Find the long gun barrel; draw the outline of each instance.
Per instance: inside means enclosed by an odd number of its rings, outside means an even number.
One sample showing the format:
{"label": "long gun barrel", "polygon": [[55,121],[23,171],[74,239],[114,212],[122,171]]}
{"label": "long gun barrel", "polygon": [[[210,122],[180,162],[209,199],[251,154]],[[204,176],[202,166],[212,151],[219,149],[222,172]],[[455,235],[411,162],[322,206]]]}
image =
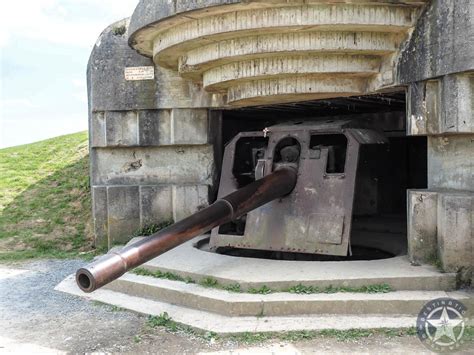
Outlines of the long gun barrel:
{"label": "long gun barrel", "polygon": [[231,221],[271,201],[289,194],[295,187],[297,179],[296,170],[291,167],[281,167],[272,173],[218,200],[208,207],[138,242],[126,247],[119,251],[110,253],[85,267],[78,270],[76,274],[76,281],[79,287],[85,292],[92,292],[118,278],[128,271],[201,234],[221,225]]}

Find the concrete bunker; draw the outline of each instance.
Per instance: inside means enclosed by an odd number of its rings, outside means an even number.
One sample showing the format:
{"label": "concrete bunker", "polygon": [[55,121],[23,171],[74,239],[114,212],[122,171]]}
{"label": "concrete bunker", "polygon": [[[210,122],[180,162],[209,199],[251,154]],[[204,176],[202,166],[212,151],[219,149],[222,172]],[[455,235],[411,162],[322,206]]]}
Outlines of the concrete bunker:
{"label": "concrete bunker", "polygon": [[[234,171],[241,186],[247,183],[267,143],[264,131],[291,121],[303,125],[349,120],[383,133],[389,143],[379,146],[361,145],[350,215],[353,258],[372,259],[407,254],[412,265],[437,264],[446,272],[457,272],[463,283],[471,283],[473,262],[473,201],[472,156],[474,70],[472,32],[472,4],[468,1],[339,1],[290,2],[286,1],[179,1],[167,2],[142,0],[131,18],[111,25],[100,37],[91,55],[88,71],[90,116],[91,178],[96,244],[111,247],[118,243],[126,243],[139,228],[171,220],[179,221],[212,203],[216,198],[224,169],[225,144],[238,134],[259,131],[263,138],[249,138],[251,162],[237,160]],[[323,139],[317,135],[299,148],[326,152],[328,161],[324,168],[327,175],[345,174],[348,167],[341,163],[350,152],[348,135],[347,150],[340,131]],[[275,258],[306,258],[297,249]],[[233,227],[227,233],[245,234],[248,224]],[[366,250],[357,250],[358,245],[389,254],[375,255]],[[295,150],[290,149],[282,154],[289,159]],[[347,253],[332,253],[343,258]],[[291,142],[283,148],[297,145]],[[125,32],[113,28],[126,28]]]}

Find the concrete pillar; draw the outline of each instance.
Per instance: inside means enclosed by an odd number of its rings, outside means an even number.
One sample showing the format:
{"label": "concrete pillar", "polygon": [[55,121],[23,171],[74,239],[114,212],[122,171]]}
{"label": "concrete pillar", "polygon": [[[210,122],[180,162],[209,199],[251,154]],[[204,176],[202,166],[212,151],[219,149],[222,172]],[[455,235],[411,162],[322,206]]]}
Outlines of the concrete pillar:
{"label": "concrete pillar", "polygon": [[437,258],[437,233],[438,193],[425,190],[408,190],[408,219],[407,223],[408,229],[408,254],[411,262],[416,263],[428,263]]}
{"label": "concrete pillar", "polygon": [[[88,73],[91,181],[96,245],[110,247],[118,243],[126,243],[139,229],[148,225],[181,219],[208,204],[215,178],[215,155],[220,150],[214,143],[219,142],[214,133],[220,131],[220,115],[210,114],[208,108],[213,98],[198,86],[186,81],[170,70],[155,67],[151,59],[139,55],[128,46],[126,32],[114,30],[122,27],[128,30],[128,21],[124,20],[109,26],[101,35],[90,57]],[[135,67],[149,67],[154,74],[154,79],[136,80],[125,75],[125,69]]]}
{"label": "concrete pillar", "polygon": [[468,193],[451,192],[440,194],[438,204],[438,244],[439,256],[444,270],[450,272],[460,272],[460,280],[470,280],[474,263],[474,255],[473,251],[474,247],[474,226],[473,222],[474,210],[474,193]]}
{"label": "concrete pillar", "polygon": [[472,110],[474,102],[473,96],[474,78],[471,72],[446,75],[435,79],[410,84],[408,93],[408,122],[407,127],[409,135],[428,135],[428,191],[410,191],[408,201],[408,242],[410,260],[417,262],[431,262],[437,259],[445,271],[458,272],[460,280],[467,283],[471,281],[474,256],[471,250],[474,248],[473,231],[474,158],[474,116]]}

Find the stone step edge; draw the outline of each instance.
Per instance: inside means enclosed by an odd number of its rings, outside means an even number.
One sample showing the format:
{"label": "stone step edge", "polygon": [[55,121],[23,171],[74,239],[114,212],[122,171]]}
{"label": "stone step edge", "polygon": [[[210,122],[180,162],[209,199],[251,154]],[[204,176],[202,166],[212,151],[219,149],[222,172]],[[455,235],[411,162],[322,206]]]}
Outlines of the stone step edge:
{"label": "stone step edge", "polygon": [[83,293],[75,283],[74,277],[72,274],[56,286],[54,290],[82,297],[93,301],[97,301],[119,307],[142,314],[157,316],[166,312],[175,321],[203,331],[208,331],[223,335],[227,335],[248,332],[268,332],[313,331],[332,329],[336,330],[363,329],[408,328],[416,326],[416,317],[410,316],[393,316],[389,317],[376,315],[350,316],[331,315],[319,316],[275,317],[229,317],[169,304],[127,295],[117,292],[102,289],[90,294]]}
{"label": "stone step edge", "polygon": [[237,293],[190,284],[178,281],[173,281],[131,274],[127,274],[105,287],[106,289],[137,297],[141,297],[155,301],[166,302],[185,307],[199,309],[227,316],[282,316],[308,314],[364,314],[368,313],[383,314],[405,314],[416,315],[423,305],[433,299],[443,297],[453,297],[468,304],[474,304],[474,298],[463,292],[427,291],[395,291],[387,293],[357,293],[309,294],[275,293],[265,295],[259,294]]}
{"label": "stone step edge", "polygon": [[[272,289],[285,289],[300,284],[306,286],[313,286],[323,288],[331,286],[336,287],[359,287],[385,283],[389,285],[395,290],[452,291],[456,289],[456,273],[442,273],[431,275],[416,275],[392,276],[384,277],[376,276],[372,278],[365,277],[348,279],[347,278],[302,280],[296,281],[290,284],[288,281],[262,281],[256,282],[232,279],[225,277],[221,277],[210,274],[204,274],[151,265],[145,263],[140,268],[153,272],[159,271],[172,273],[184,278],[190,278],[198,282],[207,277],[214,279],[220,284],[226,286],[238,283],[243,289],[254,288],[258,288],[266,286]],[[406,281],[411,281],[416,280],[414,285]]]}

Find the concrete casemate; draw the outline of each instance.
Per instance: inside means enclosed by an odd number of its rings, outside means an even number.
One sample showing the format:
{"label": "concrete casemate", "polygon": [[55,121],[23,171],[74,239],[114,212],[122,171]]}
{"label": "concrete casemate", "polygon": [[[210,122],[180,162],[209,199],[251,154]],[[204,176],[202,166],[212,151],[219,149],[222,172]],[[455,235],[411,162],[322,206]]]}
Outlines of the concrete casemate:
{"label": "concrete casemate", "polygon": [[474,3],[469,0],[358,0],[354,1],[314,0],[307,1],[251,0],[247,1],[229,0],[169,1],[141,0],[131,17],[112,24],[100,35],[90,57],[87,74],[88,82],[91,178],[96,245],[109,246],[127,242],[136,231],[150,224],[182,219],[215,200],[223,149],[223,113],[238,108],[299,102],[406,91],[406,137],[427,136],[427,188],[407,190],[408,256],[413,263],[439,262],[445,271],[458,273],[465,284],[470,282],[474,265],[474,45]]}

